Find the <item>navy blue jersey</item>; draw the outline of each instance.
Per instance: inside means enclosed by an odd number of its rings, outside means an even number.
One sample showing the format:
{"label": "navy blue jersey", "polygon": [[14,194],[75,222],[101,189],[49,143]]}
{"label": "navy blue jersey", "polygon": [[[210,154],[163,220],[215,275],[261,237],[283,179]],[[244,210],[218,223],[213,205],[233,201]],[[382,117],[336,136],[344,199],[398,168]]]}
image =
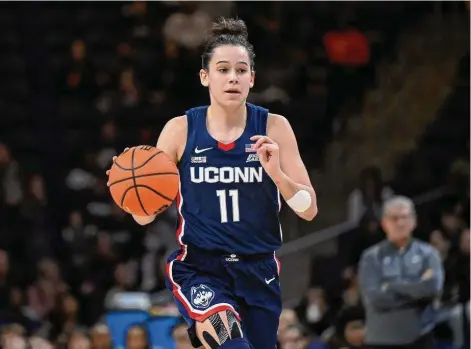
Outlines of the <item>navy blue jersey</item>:
{"label": "navy blue jersey", "polygon": [[266,135],[268,110],[247,103],[247,118],[245,130],[237,140],[228,144],[220,143],[209,134],[206,126],[207,106],[194,108],[187,111],[188,131],[186,147],[179,163],[180,181],[180,191],[177,201],[180,216],[178,224],[177,239],[182,246],[189,244],[207,250],[238,254],[255,254],[273,252],[281,246],[282,240],[278,214],[280,209],[280,198],[278,189],[261,165],[257,155],[251,147],[255,142],[249,139],[255,135]]}

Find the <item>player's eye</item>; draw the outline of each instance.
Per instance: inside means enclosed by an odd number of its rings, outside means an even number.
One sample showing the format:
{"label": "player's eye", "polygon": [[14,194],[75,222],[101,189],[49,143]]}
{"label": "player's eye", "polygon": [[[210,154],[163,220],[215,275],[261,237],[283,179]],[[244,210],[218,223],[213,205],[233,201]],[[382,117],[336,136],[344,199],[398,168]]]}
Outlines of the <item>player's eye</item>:
{"label": "player's eye", "polygon": [[245,69],[238,69],[237,73],[238,72],[239,74],[243,74],[248,71]]}
{"label": "player's eye", "polygon": [[224,73],[228,72],[228,69],[226,68],[221,68],[217,70],[220,71],[218,72]]}

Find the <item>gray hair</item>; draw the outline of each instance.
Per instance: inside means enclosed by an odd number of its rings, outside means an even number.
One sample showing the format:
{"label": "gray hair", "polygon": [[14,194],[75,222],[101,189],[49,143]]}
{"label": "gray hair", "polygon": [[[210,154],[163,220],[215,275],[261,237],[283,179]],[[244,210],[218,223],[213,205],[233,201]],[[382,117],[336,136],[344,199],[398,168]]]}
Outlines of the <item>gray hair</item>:
{"label": "gray hair", "polygon": [[416,214],[415,205],[413,201],[409,197],[403,196],[393,196],[393,197],[385,201],[383,205],[382,214],[383,218],[392,208],[397,207],[404,207],[409,209],[411,214],[415,216]]}

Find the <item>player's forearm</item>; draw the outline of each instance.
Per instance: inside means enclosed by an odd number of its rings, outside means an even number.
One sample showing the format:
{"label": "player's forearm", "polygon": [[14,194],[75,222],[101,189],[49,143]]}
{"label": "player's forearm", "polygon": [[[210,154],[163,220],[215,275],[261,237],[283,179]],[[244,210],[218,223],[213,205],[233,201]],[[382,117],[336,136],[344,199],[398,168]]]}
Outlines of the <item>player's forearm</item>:
{"label": "player's forearm", "polygon": [[278,188],[281,194],[286,201],[292,198],[298,191],[302,190],[306,190],[309,194],[311,198],[311,203],[309,207],[303,212],[298,212],[295,210],[293,210],[298,216],[306,220],[311,221],[318,213],[316,196],[313,188],[309,186],[303,185],[295,182],[288,176],[284,172],[280,171],[280,173],[272,178],[272,179]]}

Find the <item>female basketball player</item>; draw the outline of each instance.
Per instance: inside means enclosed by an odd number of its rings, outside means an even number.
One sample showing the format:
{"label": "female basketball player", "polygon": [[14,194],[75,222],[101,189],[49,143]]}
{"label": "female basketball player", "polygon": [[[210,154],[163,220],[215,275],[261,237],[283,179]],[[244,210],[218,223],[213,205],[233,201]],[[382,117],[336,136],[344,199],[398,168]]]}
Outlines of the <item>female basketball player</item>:
{"label": "female basketball player", "polygon": [[[202,57],[201,84],[209,89],[211,106],[189,109],[185,115],[171,119],[161,133],[156,147],[167,153],[179,166],[180,188],[177,204],[180,215],[176,237],[182,248],[169,256],[167,268],[167,286],[172,291],[179,310],[190,326],[189,335],[195,347],[235,349],[274,349],[276,345],[278,322],[282,304],[278,278],[280,267],[274,253],[282,244],[278,214],[280,207],[280,193],[292,209],[303,219],[312,220],[317,214],[316,196],[298,150],[296,139],[289,122],[282,116],[270,113],[265,109],[245,102],[255,79],[253,46],[248,42],[245,23],[240,20],[222,19],[212,27],[212,35],[208,40]],[[151,223],[156,216],[144,217],[133,216],[140,225]]]}

